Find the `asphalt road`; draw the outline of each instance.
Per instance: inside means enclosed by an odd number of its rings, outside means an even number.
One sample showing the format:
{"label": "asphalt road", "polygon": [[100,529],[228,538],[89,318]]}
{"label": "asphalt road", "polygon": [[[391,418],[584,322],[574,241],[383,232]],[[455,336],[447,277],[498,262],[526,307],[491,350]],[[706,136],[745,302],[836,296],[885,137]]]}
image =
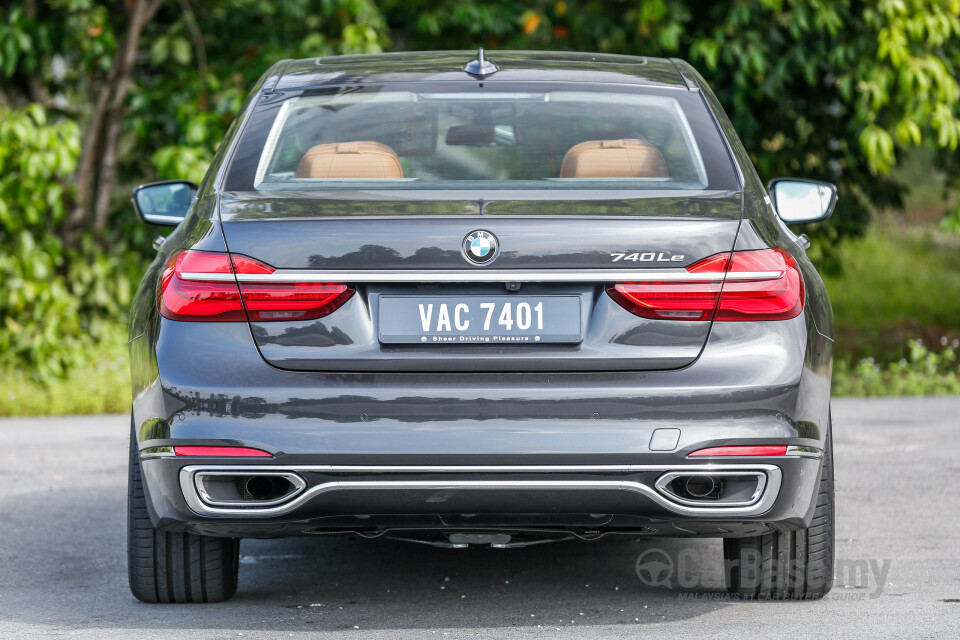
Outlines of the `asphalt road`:
{"label": "asphalt road", "polygon": [[[719,542],[678,540],[590,544],[560,543],[522,549],[444,550],[401,542],[328,539],[248,540],[241,545],[241,576],[237,597],[220,605],[145,605],[134,600],[127,590],[124,529],[128,416],[112,416],[1,420],[0,434],[0,638],[51,636],[106,638],[285,638],[302,636],[400,638],[456,637],[483,638],[750,638],[768,634],[789,637],[960,638],[960,397],[908,399],[834,401],[839,573],[834,591],[820,602],[739,602],[723,599]],[[662,550],[675,565],[673,585],[649,586],[637,576],[637,559],[652,548]],[[705,593],[680,588],[679,583],[705,585]]]}

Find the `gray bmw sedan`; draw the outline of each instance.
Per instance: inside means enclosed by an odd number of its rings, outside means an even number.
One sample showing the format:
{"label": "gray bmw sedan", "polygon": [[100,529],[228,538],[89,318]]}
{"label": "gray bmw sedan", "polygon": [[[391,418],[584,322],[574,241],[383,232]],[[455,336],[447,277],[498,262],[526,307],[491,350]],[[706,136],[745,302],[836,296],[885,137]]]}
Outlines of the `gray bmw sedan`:
{"label": "gray bmw sedan", "polygon": [[325,534],[400,538],[455,548],[471,545],[514,547],[554,540],[694,536],[723,538],[728,589],[742,598],[820,598],[833,580],[834,521],[830,405],[834,321],[823,283],[804,252],[809,242],[786,226],[828,218],[838,197],[834,185],[796,178],[780,178],[764,186],[713,92],[696,70],[682,60],[588,54],[480,50],[349,56],[282,61],[269,68],[250,93],[201,184],[169,180],[140,186],[133,193],[134,209],[145,222],[177,226],[159,247],[133,302],[129,331],[133,387],[129,504],[129,576],[133,595],[148,602],[221,602],[236,593],[240,539]]}

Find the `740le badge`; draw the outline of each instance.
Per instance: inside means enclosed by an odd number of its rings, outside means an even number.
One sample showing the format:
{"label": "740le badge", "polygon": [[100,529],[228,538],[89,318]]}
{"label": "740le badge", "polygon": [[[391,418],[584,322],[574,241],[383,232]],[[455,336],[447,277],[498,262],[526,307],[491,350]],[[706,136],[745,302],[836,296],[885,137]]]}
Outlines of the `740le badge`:
{"label": "740le badge", "polygon": [[631,253],[621,252],[611,252],[612,262],[626,261],[637,262],[656,262],[658,263],[683,262],[685,256],[682,254],[672,254],[668,252],[661,252],[648,251],[644,252],[635,252]]}

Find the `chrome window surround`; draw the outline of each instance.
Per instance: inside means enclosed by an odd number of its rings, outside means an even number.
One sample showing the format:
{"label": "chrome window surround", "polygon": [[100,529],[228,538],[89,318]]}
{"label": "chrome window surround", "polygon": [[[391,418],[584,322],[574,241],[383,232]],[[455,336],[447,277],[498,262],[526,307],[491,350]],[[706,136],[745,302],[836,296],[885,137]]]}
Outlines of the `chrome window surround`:
{"label": "chrome window surround", "polygon": [[[587,102],[601,105],[609,102],[611,93],[593,90],[581,91],[563,90],[544,92],[499,92],[488,95],[454,91],[438,92],[412,92],[397,88],[392,90],[360,93],[352,92],[310,96],[295,96],[283,102],[267,136],[257,167],[253,187],[258,190],[265,181],[270,187],[277,184],[266,180],[268,169],[276,162],[275,151],[282,135],[285,131],[288,118],[298,109],[317,107],[336,108],[360,103],[413,104],[439,100],[450,102],[465,100],[472,102],[486,100],[504,102],[511,100],[533,101],[558,104],[577,102]],[[616,92],[619,104],[629,104],[638,108],[654,106],[665,111],[672,112],[689,156],[700,183],[705,186],[709,181],[700,148],[682,107],[675,98],[626,92],[622,93]],[[355,84],[354,88],[366,89],[364,84]],[[370,181],[366,177],[349,180]]]}
{"label": "chrome window surround", "polygon": [[[288,514],[312,499],[328,492],[350,490],[433,490],[442,489],[465,490],[619,490],[642,494],[673,514],[684,516],[740,517],[759,515],[770,509],[779,494],[782,475],[780,468],[771,464],[705,464],[678,466],[643,465],[495,466],[376,466],[342,465],[278,466],[188,465],[180,470],[180,484],[185,499],[190,508],[199,515],[214,517],[270,517]],[[265,507],[230,508],[212,506],[203,502],[198,494],[195,478],[198,473],[221,472],[234,475],[251,474],[294,474],[315,472],[324,473],[465,473],[626,473],[656,471],[685,474],[707,474],[756,472],[764,475],[766,481],[762,492],[753,503],[745,506],[690,506],[679,502],[672,494],[665,495],[653,487],[631,480],[475,480],[464,478],[440,480],[332,480],[309,488],[281,504]]]}

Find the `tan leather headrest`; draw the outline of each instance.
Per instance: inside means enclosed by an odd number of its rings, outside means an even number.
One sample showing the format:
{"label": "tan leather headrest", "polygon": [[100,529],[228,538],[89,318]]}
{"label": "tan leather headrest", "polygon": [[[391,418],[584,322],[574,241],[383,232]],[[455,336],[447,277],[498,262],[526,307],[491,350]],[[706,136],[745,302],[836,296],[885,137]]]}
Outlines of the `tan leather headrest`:
{"label": "tan leather headrest", "polygon": [[621,139],[619,140],[606,140],[586,141],[573,146],[566,154],[562,164],[560,176],[564,178],[653,177],[670,177],[665,159],[658,149],[650,142],[640,139]]}
{"label": "tan leather headrest", "polygon": [[353,178],[390,179],[403,177],[403,173],[398,155],[388,146],[375,141],[353,141],[318,145],[309,149],[299,162],[296,173],[296,178]]}

